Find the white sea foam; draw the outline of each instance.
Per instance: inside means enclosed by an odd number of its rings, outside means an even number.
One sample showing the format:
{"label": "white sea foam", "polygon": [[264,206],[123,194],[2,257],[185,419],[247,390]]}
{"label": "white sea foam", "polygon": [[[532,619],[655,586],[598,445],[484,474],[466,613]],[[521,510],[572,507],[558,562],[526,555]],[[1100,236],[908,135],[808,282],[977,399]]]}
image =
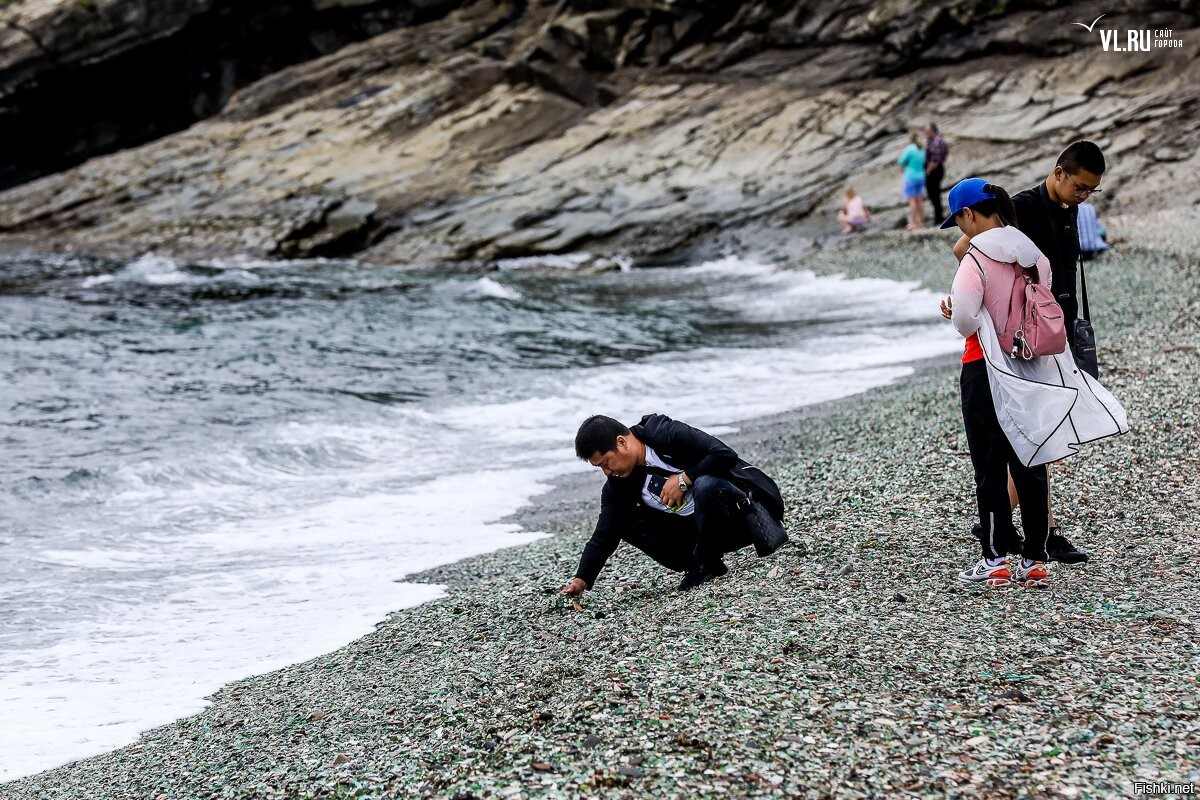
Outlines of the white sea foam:
{"label": "white sea foam", "polygon": [[781,271],[772,265],[754,260],[731,255],[712,260],[695,265],[676,269],[680,275],[692,278],[716,274],[728,274],[746,276],[758,276],[762,277],[776,275],[784,282],[795,280],[796,276],[802,274],[794,271]]}
{"label": "white sea foam", "polygon": [[234,256],[230,257],[200,261],[199,264],[212,268],[222,270],[232,269],[251,270],[277,270],[284,268],[291,270],[310,268],[326,268],[331,265],[354,264],[358,262],[341,259],[316,258],[294,259],[265,259],[248,256]]}
{"label": "white sea foam", "polygon": [[201,584],[176,585],[165,602],[130,606],[109,625],[91,625],[50,648],[40,650],[35,661],[0,674],[0,707],[15,715],[0,730],[0,745],[6,755],[0,765],[0,780],[10,779],[130,743],[142,731],[203,709],[205,696],[229,681],[278,668],[329,651],[366,632],[389,611],[427,601],[445,593],[441,587],[393,582],[390,572],[337,565],[293,567],[279,566],[212,575]]}
{"label": "white sea foam", "polygon": [[570,254],[519,257],[497,260],[496,265],[498,269],[507,271],[537,268],[545,268],[563,270],[574,270],[593,261],[595,257],[586,253],[572,253]]}
{"label": "white sea foam", "polygon": [[482,277],[473,283],[474,292],[477,296],[489,298],[509,300],[519,300],[522,296],[520,292],[489,277]]}
{"label": "white sea foam", "polygon": [[131,280],[153,285],[173,285],[191,282],[195,280],[180,268],[179,262],[170,258],[153,254],[146,254],[129,263],[115,276],[117,280]]}
{"label": "white sea foam", "polygon": [[0,709],[19,724],[0,725],[0,780],[6,780],[127,744],[141,731],[202,709],[205,697],[231,680],[274,669],[325,653],[369,632],[388,612],[444,595],[444,587],[397,581],[403,576],[476,554],[531,541],[541,536],[495,520],[511,514],[547,488],[554,469],[469,472],[430,481],[407,493],[331,499],[288,515],[229,524],[189,538],[184,548],[171,541],[149,554],[46,551],[45,560],[76,567],[128,570],[151,563],[179,567],[151,591],[133,582],[115,584],[106,615],[73,626],[52,648],[0,654]]}

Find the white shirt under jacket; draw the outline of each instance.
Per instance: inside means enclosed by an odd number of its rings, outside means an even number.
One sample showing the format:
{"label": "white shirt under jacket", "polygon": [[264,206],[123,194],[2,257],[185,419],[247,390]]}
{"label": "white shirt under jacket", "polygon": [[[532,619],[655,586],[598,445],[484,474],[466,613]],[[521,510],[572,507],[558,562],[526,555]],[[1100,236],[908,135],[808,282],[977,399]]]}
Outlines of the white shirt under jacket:
{"label": "white shirt under jacket", "polygon": [[[1053,462],[1075,454],[1083,444],[1129,431],[1125,410],[1101,384],[1076,366],[1068,346],[1065,353],[1026,360],[1005,355],[998,339],[995,324],[980,298],[956,297],[952,291],[952,320],[957,330],[965,336],[978,332],[998,421],[1021,462],[1028,467]],[[984,231],[971,239],[986,283],[989,267],[997,276],[1013,274],[1013,262],[1033,267],[1041,255],[1030,239],[1015,227],[1007,226]],[[965,258],[959,269],[977,269],[974,259]]]}

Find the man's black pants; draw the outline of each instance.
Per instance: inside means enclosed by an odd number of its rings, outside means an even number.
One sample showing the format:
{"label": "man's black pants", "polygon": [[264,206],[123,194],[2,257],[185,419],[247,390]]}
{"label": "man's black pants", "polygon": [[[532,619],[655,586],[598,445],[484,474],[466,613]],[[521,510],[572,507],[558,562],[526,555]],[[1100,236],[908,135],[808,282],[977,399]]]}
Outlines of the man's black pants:
{"label": "man's black pants", "polygon": [[687,517],[648,509],[636,519],[631,528],[622,538],[668,569],[686,571],[714,564],[726,553],[735,551],[751,544],[744,512],[738,510],[737,504],[747,502],[747,493],[726,479],[701,475],[691,488],[695,503],[695,512]]}
{"label": "man's black pants", "polygon": [[940,164],[927,172],[926,177],[927,196],[931,202],[933,211],[933,225],[940,225],[944,219],[944,214],[941,196],[941,184],[944,177],[944,166]]}
{"label": "man's black pants", "polygon": [[[997,419],[985,363],[983,359],[963,364],[960,380],[966,437],[974,470],[982,552],[984,558],[999,558],[1010,553],[1023,553],[1024,557],[1033,560],[1047,560],[1046,543],[1048,532],[1048,479],[1045,465],[1026,467],[1019,461]],[[1013,524],[1007,485],[1010,472],[1017,490],[1025,538],[1023,546]]]}

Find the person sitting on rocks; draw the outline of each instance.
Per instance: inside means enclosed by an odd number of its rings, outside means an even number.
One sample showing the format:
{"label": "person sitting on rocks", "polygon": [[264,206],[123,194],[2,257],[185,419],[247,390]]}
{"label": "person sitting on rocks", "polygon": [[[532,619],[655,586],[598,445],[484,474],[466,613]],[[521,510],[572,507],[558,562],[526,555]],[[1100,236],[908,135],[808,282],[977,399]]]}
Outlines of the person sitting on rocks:
{"label": "person sitting on rocks", "polygon": [[722,555],[753,544],[761,558],[774,552],[789,539],[782,525],[784,505],[778,485],[762,471],[739,458],[735,451],[710,434],[660,414],[650,414],[631,428],[608,416],[595,415],[582,422],[575,439],[576,455],[602,471],[606,477],[598,522],[583,552],[574,578],[560,591],[574,597],[593,587],[600,572],[621,542],[626,541],[666,568],[686,573],[678,589],[688,590],[729,572]]}
{"label": "person sitting on rocks", "polygon": [[843,207],[838,214],[838,220],[842,225],[842,234],[846,235],[863,230],[870,221],[871,217],[864,200],[852,186],[846,190]]}

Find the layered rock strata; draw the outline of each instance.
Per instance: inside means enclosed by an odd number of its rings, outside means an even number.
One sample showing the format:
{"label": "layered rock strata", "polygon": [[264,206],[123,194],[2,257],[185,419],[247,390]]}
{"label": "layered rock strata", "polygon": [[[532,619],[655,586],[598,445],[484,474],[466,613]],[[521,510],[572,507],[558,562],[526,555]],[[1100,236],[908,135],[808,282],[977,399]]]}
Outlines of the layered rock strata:
{"label": "layered rock strata", "polygon": [[[937,119],[952,148],[947,181],[979,173],[1019,189],[1044,176],[1065,143],[1083,136],[1102,143],[1111,162],[1102,203],[1106,211],[1196,203],[1200,131],[1200,30],[1190,1],[1164,8],[1146,2],[1104,17],[1091,31],[1075,24],[1104,14],[1099,4],[1010,3],[1003,12],[980,2],[729,3],[658,0],[553,3],[465,2],[434,20],[400,27],[270,75],[232,94],[219,113],[187,130],[0,193],[0,241],[124,255],[152,250],[179,255],[355,256],[394,263],[492,262],[502,257],[580,252],[650,263],[694,255],[697,249],[753,246],[795,238],[796,226],[827,227],[844,186],[854,184],[878,212],[899,207],[900,175],[894,162],[909,129]],[[1185,46],[1138,52],[1104,51],[1099,29],[1147,28],[1170,31]]]}

